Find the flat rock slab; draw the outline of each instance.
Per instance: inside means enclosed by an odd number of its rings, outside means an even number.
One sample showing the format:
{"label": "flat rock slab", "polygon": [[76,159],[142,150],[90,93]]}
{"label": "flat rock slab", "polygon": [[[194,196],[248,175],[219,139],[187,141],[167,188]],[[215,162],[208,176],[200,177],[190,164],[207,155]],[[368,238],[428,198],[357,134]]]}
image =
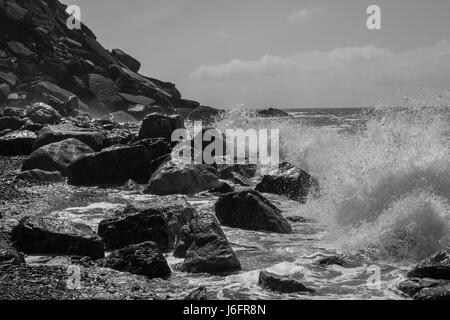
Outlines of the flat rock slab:
{"label": "flat rock slab", "polygon": [[265,270],[260,272],[258,283],[261,287],[265,288],[281,293],[313,293],[314,290],[307,288],[304,284],[299,281],[288,276],[283,276],[272,273]]}

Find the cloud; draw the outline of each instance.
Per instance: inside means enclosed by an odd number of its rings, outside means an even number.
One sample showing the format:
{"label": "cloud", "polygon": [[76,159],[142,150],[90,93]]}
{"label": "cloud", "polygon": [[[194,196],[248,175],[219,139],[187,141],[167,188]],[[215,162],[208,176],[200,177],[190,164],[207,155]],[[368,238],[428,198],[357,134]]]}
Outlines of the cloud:
{"label": "cloud", "polygon": [[308,19],[309,19],[312,14],[313,9],[302,9],[292,12],[288,17],[288,23],[291,24],[297,24],[303,22]]}
{"label": "cloud", "polygon": [[394,89],[412,90],[442,87],[450,87],[450,42],[444,41],[435,45],[394,52],[371,45],[359,47],[336,48],[329,51],[305,51],[286,56],[266,55],[254,60],[245,60],[235,59],[226,63],[217,65],[202,65],[191,73],[190,78],[204,84],[211,92],[215,91],[217,95],[233,93],[239,101],[253,102],[258,101],[257,95],[260,101],[272,100],[284,104],[300,102],[311,104],[357,104],[364,98],[377,98]]}
{"label": "cloud", "polygon": [[230,38],[231,35],[226,31],[222,30],[218,31],[217,31],[215,35],[217,38],[222,40]]}

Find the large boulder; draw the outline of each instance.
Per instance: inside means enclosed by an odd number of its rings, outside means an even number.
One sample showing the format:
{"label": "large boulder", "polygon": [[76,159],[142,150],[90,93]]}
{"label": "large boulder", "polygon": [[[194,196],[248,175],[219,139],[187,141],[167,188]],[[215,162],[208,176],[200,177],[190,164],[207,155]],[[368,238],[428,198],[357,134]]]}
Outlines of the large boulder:
{"label": "large boulder", "polygon": [[29,155],[32,151],[32,149],[37,137],[35,133],[30,131],[15,131],[10,133],[9,133],[4,136],[0,137],[0,155],[4,156],[8,156]]}
{"label": "large boulder", "polygon": [[0,241],[0,266],[6,264],[25,264],[25,261],[23,255],[14,248],[7,244]]}
{"label": "large boulder", "polygon": [[43,103],[35,103],[27,109],[26,114],[28,118],[35,123],[42,124],[57,124],[61,121],[62,115],[52,107]]}
{"label": "large boulder", "polygon": [[272,273],[266,270],[260,271],[258,283],[261,287],[277,292],[282,293],[311,293],[315,291],[308,288],[302,283],[298,280],[292,277],[287,276],[283,276]]}
{"label": "large boulder", "polygon": [[129,55],[123,51],[119,49],[113,49],[111,53],[112,53],[112,56],[122,63],[132,71],[137,73],[141,67],[141,63],[137,60]]}
{"label": "large boulder", "polygon": [[68,139],[66,140],[46,145],[38,149],[28,156],[28,158],[23,162],[22,171],[37,169],[51,172],[60,171],[64,176],[68,176],[67,166],[74,161],[83,156],[94,152],[89,146],[76,139]]}
{"label": "large boulder", "polygon": [[294,167],[288,164],[282,164],[279,171],[278,170],[272,174],[264,176],[261,182],[256,186],[255,190],[264,193],[269,193],[286,196],[290,199],[304,203],[310,193],[316,194],[318,191],[318,184],[317,180],[303,170]]}
{"label": "large boulder", "polygon": [[94,258],[104,258],[104,245],[100,237],[96,234],[86,225],[73,223],[67,220],[41,217],[25,217],[20,222],[12,231],[12,239],[16,247],[23,252],[30,254],[44,254],[61,255],[88,256]]}
{"label": "large boulder", "polygon": [[408,272],[408,276],[411,277],[424,278],[437,279],[450,280],[450,250],[446,250],[436,253],[429,257],[425,259],[415,266]]}
{"label": "large boulder", "polygon": [[201,212],[195,211],[191,222],[184,227],[178,239],[173,256],[180,258],[186,258],[181,266],[181,270],[193,273],[214,273],[233,272],[241,269],[241,265],[227,238],[214,215],[207,212]]}
{"label": "large boulder", "polygon": [[143,243],[129,246],[123,249],[112,252],[100,265],[104,267],[124,272],[145,276],[149,278],[159,278],[166,279],[170,277],[171,271],[166,260],[154,242],[145,242]]}
{"label": "large boulder", "polygon": [[58,125],[50,125],[45,127],[39,131],[38,136],[33,148],[35,150],[45,145],[61,141],[72,138],[80,141],[91,147],[94,151],[98,151],[102,149],[103,143],[106,138],[104,134],[88,129],[78,127],[71,125],[63,124]]}
{"label": "large boulder", "polygon": [[69,174],[69,183],[74,185],[81,186],[110,185],[122,185],[126,182],[131,179],[139,183],[144,183],[150,176],[149,156],[144,146],[135,145],[137,146],[114,146],[103,150],[99,152],[87,155],[71,163],[68,168]]}
{"label": "large boulder", "polygon": [[179,164],[172,161],[167,161],[161,165],[151,178],[144,192],[146,193],[159,195],[182,194],[193,194],[213,189],[219,186],[219,180],[215,174],[213,168],[205,165]]}
{"label": "large boulder", "polygon": [[167,116],[155,113],[147,115],[144,119],[139,132],[139,139],[154,138],[165,138],[171,141],[172,133],[176,130],[184,127],[183,119],[178,116]]}
{"label": "large boulder", "polygon": [[215,208],[216,215],[221,223],[226,226],[248,230],[275,232],[280,233],[291,233],[292,229],[288,221],[281,215],[281,211],[267,199],[257,192],[253,190],[245,190],[240,192],[230,193],[223,196],[217,201]]}

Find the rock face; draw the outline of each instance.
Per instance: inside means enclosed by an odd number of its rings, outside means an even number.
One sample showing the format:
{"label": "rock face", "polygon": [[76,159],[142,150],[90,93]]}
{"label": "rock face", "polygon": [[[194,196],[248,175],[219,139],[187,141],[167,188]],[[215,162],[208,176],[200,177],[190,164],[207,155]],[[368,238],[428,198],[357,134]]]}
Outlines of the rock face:
{"label": "rock face", "polygon": [[52,125],[44,127],[40,132],[39,130],[38,136],[33,148],[35,150],[45,145],[69,139],[71,138],[76,139],[84,143],[90,147],[95,151],[98,151],[102,149],[103,143],[106,138],[106,136],[99,132],[95,131],[91,129],[86,129],[78,127],[71,125]]}
{"label": "rock face", "polygon": [[219,186],[219,180],[215,174],[213,168],[205,165],[177,164],[172,161],[166,161],[152,176],[144,192],[146,193],[159,195],[182,194],[193,194],[213,189]]}
{"label": "rock face", "polygon": [[37,137],[36,134],[30,131],[15,131],[0,137],[0,155],[4,156],[8,156],[29,155],[32,151],[32,149]]}
{"label": "rock face", "polygon": [[230,193],[223,196],[217,201],[215,208],[215,212],[221,224],[231,227],[239,228],[248,230],[263,231],[282,233],[288,233],[293,232],[289,223],[281,214],[281,211],[268,200],[257,192],[252,190],[245,190],[240,192]]}
{"label": "rock face", "polygon": [[25,264],[25,262],[24,258],[22,254],[12,247],[2,242],[0,242],[0,266],[6,264],[15,264],[13,265],[21,264]]}
{"label": "rock face", "polygon": [[300,169],[294,167],[288,164],[282,164],[279,170],[273,174],[264,176],[261,182],[256,187],[256,191],[264,193],[269,193],[286,196],[291,199],[304,203],[311,192],[318,192],[318,182],[307,173]]}
{"label": "rock face", "polygon": [[261,287],[275,291],[281,293],[311,293],[315,291],[309,289],[303,284],[299,281],[295,279],[289,278],[291,277],[281,276],[264,270],[260,272],[258,283]]}
{"label": "rock face", "polygon": [[150,174],[149,161],[147,152],[144,146],[114,146],[109,148],[105,149],[100,152],[87,155],[73,162],[68,166],[69,176],[69,183],[78,186],[115,185],[122,185],[126,182],[131,179],[139,183],[145,183],[145,180],[149,178]]}
{"label": "rock face", "polygon": [[75,224],[69,221],[65,220],[36,217],[25,217],[20,222],[12,231],[12,238],[17,248],[28,254],[44,254],[63,255],[86,256],[94,258],[104,258],[104,245],[99,236],[94,233],[88,226],[80,224]]}
{"label": "rock face", "polygon": [[146,242],[136,245],[132,245],[120,250],[112,252],[101,264],[102,266],[124,272],[145,276],[149,278],[161,278],[166,279],[170,276],[171,272],[166,260],[159,250],[157,244],[150,242]]}
{"label": "rock face", "polygon": [[408,274],[409,277],[425,278],[436,279],[450,280],[450,250],[446,250],[437,253],[422,261],[413,268]]}
{"label": "rock face", "polygon": [[174,253],[175,257],[186,258],[181,267],[182,270],[194,273],[203,273],[203,272],[215,274],[216,273],[233,272],[241,269],[240,263],[218,222],[214,216],[205,212],[195,212],[191,221],[188,225],[184,227],[178,240]]}
{"label": "rock face", "polygon": [[172,134],[175,130],[184,128],[184,124],[182,118],[179,116],[166,116],[154,113],[145,117],[141,126],[139,133],[139,139],[156,138],[165,138],[170,141],[171,141]]}
{"label": "rock face", "polygon": [[78,140],[74,139],[68,139],[66,140],[46,145],[38,149],[28,156],[28,157],[23,164],[22,171],[37,169],[52,172],[58,171],[64,175],[62,176],[68,176],[67,166],[74,161],[83,156],[94,152],[90,147]]}

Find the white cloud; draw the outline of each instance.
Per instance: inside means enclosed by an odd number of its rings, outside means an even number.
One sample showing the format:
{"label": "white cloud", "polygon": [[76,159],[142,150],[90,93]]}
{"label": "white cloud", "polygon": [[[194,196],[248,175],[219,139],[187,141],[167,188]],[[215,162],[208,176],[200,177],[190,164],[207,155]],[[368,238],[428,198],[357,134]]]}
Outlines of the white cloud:
{"label": "white cloud", "polygon": [[312,14],[313,9],[310,9],[307,8],[303,9],[297,10],[291,13],[288,17],[288,23],[293,24],[301,23],[302,22],[308,19],[309,19]]}
{"label": "white cloud", "polygon": [[231,35],[226,31],[222,30],[218,31],[217,31],[215,35],[218,38],[224,40],[222,39],[226,39],[230,38]]}
{"label": "white cloud", "polygon": [[450,88],[450,42],[444,41],[435,45],[396,52],[373,46],[337,48],[330,51],[306,51],[287,56],[265,55],[255,60],[245,60],[235,59],[227,63],[216,65],[202,65],[192,72],[190,76],[217,96],[233,93],[239,101],[250,103],[269,100],[280,103],[291,104],[299,101],[309,104],[339,104],[358,103],[364,98],[378,98],[389,91],[398,89],[411,90],[445,87]]}

